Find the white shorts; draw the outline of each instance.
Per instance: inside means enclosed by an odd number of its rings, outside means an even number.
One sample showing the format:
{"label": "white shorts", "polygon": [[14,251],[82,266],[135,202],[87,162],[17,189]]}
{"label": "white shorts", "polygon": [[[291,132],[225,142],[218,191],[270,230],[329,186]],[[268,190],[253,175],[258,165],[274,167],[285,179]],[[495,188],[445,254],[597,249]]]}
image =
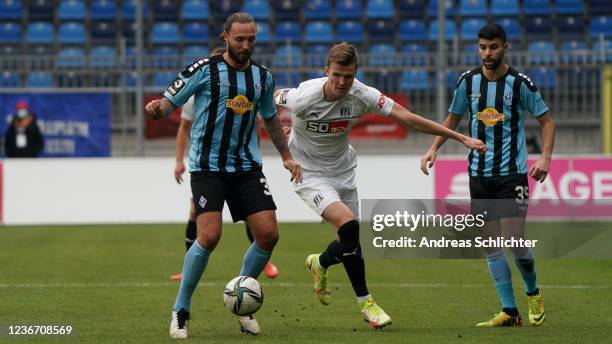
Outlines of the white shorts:
{"label": "white shorts", "polygon": [[359,219],[359,203],[354,170],[351,173],[331,176],[323,176],[319,173],[303,173],[303,182],[300,184],[294,184],[294,190],[309,207],[318,214],[322,215],[323,211],[331,204],[338,201],[344,202],[353,213],[356,219]]}

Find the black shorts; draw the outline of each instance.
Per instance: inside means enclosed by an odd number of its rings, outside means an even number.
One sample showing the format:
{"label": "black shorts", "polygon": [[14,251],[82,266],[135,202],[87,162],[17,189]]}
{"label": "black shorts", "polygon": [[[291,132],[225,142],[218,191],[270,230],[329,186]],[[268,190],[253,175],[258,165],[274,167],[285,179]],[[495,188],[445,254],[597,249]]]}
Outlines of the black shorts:
{"label": "black shorts", "polygon": [[471,199],[471,210],[472,214],[482,214],[486,211],[485,219],[493,221],[504,218],[519,217],[524,217],[527,215],[529,192],[527,174],[516,174],[516,175],[492,177],[480,177],[470,176],[469,180],[469,184]]}
{"label": "black shorts", "polygon": [[206,212],[223,210],[224,202],[227,202],[229,208],[234,222],[245,220],[248,216],[260,211],[277,209],[265,177],[261,170],[253,170],[244,172],[220,172],[200,171],[191,173],[191,189],[195,206],[196,216]]}

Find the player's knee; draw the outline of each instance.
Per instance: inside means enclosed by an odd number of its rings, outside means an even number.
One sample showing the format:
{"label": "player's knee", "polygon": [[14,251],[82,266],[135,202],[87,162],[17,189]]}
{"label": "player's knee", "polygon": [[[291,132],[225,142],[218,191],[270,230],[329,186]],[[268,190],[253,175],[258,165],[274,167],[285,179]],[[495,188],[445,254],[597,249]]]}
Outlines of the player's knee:
{"label": "player's knee", "polygon": [[344,224],[339,228],[338,233],[340,244],[342,248],[343,254],[349,253],[358,253],[360,247],[359,240],[359,222],[353,219]]}
{"label": "player's knee", "polygon": [[270,230],[272,231],[267,231],[264,233],[262,233],[256,237],[256,241],[258,245],[259,246],[263,249],[269,251],[271,251],[276,245],[279,239],[279,234],[277,230]]}
{"label": "player's knee", "polygon": [[197,240],[200,245],[201,246],[206,249],[210,251],[214,250],[214,249],[217,245],[220,239],[221,233],[220,231],[216,232],[217,231],[198,231]]}

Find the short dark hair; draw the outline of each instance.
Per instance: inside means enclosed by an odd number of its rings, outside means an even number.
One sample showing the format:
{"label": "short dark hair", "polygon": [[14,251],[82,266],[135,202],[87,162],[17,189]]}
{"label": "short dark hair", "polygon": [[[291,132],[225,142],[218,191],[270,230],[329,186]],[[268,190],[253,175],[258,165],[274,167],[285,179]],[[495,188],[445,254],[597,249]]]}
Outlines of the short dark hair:
{"label": "short dark hair", "polygon": [[481,28],[478,33],[478,38],[481,39],[492,40],[498,38],[504,43],[507,43],[507,38],[506,33],[503,27],[496,23],[489,23]]}
{"label": "short dark hair", "polygon": [[229,33],[230,29],[231,31],[232,24],[237,22],[240,23],[248,23],[255,22],[254,18],[249,14],[245,12],[236,12],[229,16],[224,23],[223,28],[224,31]]}
{"label": "short dark hair", "polygon": [[337,63],[343,66],[349,66],[355,64],[357,68],[359,64],[359,58],[357,52],[357,50],[355,46],[346,42],[342,42],[333,46],[328,53],[327,60],[327,64],[328,68],[332,63]]}

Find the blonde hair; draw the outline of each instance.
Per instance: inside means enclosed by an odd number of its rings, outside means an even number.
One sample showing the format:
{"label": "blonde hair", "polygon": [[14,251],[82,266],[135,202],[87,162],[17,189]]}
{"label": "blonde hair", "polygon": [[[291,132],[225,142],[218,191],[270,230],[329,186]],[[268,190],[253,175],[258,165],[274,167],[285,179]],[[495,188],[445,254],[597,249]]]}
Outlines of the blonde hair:
{"label": "blonde hair", "polygon": [[346,42],[342,42],[333,46],[330,49],[327,56],[327,66],[329,67],[333,63],[337,63],[343,66],[349,66],[355,63],[356,69],[359,64],[359,59],[356,47],[353,45]]}

